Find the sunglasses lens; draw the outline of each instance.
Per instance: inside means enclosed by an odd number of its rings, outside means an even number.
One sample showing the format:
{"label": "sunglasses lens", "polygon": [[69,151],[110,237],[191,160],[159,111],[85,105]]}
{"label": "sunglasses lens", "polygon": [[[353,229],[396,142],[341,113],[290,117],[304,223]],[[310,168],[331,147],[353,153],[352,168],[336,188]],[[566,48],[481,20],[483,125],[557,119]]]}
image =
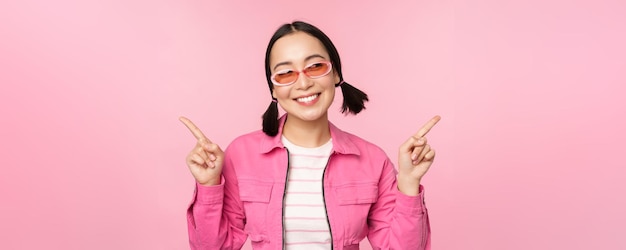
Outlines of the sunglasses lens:
{"label": "sunglasses lens", "polygon": [[319,63],[315,63],[310,65],[306,68],[305,67],[304,71],[308,76],[313,77],[320,77],[325,75],[329,73],[330,71],[330,66],[328,63],[320,62]]}
{"label": "sunglasses lens", "polygon": [[[317,78],[322,77],[328,74],[331,70],[331,66],[330,62],[317,62],[319,63],[314,63],[307,66],[302,72],[311,78]],[[288,85],[293,83],[298,80],[299,72],[293,70],[285,69],[274,74],[271,79],[275,84]]]}
{"label": "sunglasses lens", "polygon": [[285,71],[283,72],[279,72],[275,74],[273,78],[275,82],[279,83],[280,84],[288,84],[294,82],[297,78],[298,74],[296,72],[292,71]]}

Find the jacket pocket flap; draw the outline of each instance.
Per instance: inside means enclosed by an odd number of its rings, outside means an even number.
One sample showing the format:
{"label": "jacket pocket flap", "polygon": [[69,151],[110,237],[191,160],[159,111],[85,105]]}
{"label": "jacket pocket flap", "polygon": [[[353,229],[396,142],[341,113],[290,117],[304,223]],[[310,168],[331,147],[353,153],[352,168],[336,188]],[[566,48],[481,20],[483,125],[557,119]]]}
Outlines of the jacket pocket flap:
{"label": "jacket pocket flap", "polygon": [[273,183],[269,183],[256,181],[246,180],[239,180],[239,189],[240,197],[241,201],[252,202],[256,202],[269,203],[273,186]]}
{"label": "jacket pocket flap", "polygon": [[351,184],[343,186],[337,187],[336,192],[340,205],[361,204],[375,203],[378,198],[378,187],[376,183],[359,183],[357,184]]}
{"label": "jacket pocket flap", "polygon": [[258,242],[267,241],[268,239],[268,237],[264,235],[260,234],[250,234],[250,240],[253,242]]}

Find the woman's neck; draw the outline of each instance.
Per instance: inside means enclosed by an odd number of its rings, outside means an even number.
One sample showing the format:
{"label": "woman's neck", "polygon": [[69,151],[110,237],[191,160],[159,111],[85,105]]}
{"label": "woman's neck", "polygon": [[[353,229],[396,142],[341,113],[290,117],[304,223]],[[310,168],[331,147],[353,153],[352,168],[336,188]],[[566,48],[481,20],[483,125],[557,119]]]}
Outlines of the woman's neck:
{"label": "woman's neck", "polygon": [[329,123],[327,116],[325,116],[315,121],[305,121],[292,117],[288,116],[283,127],[283,135],[293,144],[304,147],[317,147],[321,146],[330,140],[331,136],[330,134]]}

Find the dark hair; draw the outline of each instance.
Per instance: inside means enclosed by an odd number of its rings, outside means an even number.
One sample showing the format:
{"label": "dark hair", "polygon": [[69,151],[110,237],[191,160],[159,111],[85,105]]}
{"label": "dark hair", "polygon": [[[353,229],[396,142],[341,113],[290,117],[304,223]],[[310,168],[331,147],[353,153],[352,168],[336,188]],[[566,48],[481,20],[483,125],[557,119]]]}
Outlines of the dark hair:
{"label": "dark hair", "polygon": [[[274,87],[271,78],[270,55],[274,43],[279,39],[289,34],[296,32],[304,32],[316,38],[322,43],[329,55],[333,68],[338,75],[340,81],[334,86],[340,86],[343,94],[343,102],[341,112],[345,114],[347,112],[355,115],[362,111],[365,107],[364,102],[369,100],[367,94],[347,83],[343,79],[340,57],[337,50],[329,37],[316,27],[310,24],[300,21],[296,21],[282,25],[273,35],[267,47],[265,58],[265,65],[266,79],[271,93]],[[274,98],[263,116],[263,132],[271,137],[277,135],[279,126],[278,119],[278,110],[276,101]]]}

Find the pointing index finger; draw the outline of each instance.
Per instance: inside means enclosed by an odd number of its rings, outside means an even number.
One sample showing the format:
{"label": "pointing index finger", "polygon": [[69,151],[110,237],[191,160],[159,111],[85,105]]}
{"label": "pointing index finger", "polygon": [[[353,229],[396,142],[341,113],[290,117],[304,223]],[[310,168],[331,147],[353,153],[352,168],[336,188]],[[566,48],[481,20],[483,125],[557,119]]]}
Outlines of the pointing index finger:
{"label": "pointing index finger", "polygon": [[441,119],[441,117],[437,115],[437,116],[434,117],[423,126],[415,135],[416,138],[420,138],[426,135]]}
{"label": "pointing index finger", "polygon": [[192,121],[185,117],[182,117],[182,115],[179,119],[190,131],[198,141],[202,141],[203,140],[209,142],[211,141],[202,133],[202,132]]}

